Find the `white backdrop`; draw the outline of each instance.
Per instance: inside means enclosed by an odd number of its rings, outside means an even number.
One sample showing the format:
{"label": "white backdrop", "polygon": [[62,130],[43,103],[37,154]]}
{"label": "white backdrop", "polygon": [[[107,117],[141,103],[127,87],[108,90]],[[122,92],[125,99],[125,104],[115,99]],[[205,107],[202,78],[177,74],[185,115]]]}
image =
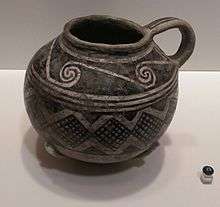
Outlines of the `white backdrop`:
{"label": "white backdrop", "polygon": [[[220,41],[220,0],[214,0],[207,1],[197,0],[116,0],[27,0],[0,0],[0,69],[25,69],[30,59],[38,48],[59,34],[62,30],[63,24],[72,18],[92,14],[107,14],[127,18],[140,24],[144,25],[158,18],[168,16],[173,16],[185,19],[192,25],[196,33],[197,41],[195,51],[191,59],[184,65],[183,69],[188,70],[220,70],[220,57],[219,53]],[[158,37],[160,46],[169,53],[173,52],[177,47],[181,36],[175,31],[169,31]]]}

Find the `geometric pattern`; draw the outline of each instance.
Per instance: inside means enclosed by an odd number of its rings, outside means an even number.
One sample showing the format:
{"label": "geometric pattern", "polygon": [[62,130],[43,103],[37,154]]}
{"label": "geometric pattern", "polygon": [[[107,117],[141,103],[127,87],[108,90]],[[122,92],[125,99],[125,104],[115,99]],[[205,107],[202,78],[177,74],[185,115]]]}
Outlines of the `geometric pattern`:
{"label": "geometric pattern", "polygon": [[[52,129],[58,134],[59,140],[63,142],[64,146],[68,146],[68,148],[75,148],[80,147],[80,145],[92,139],[94,139],[104,147],[109,149],[113,152],[121,148],[122,145],[127,142],[128,138],[135,137],[142,142],[143,146],[149,145],[153,139],[157,136],[163,127],[165,123],[166,116],[159,118],[149,112],[142,111],[139,117],[137,113],[136,117],[138,117],[136,121],[133,120],[136,124],[131,128],[126,127],[126,123],[118,121],[116,117],[112,117],[108,119],[92,131],[88,128],[86,128],[81,120],[73,114],[67,116],[59,120],[52,124]],[[102,151],[94,147],[88,147],[85,149],[79,151],[84,152],[90,154],[105,154],[104,150]],[[165,111],[165,115],[167,115],[172,108],[172,114],[176,103],[174,105],[169,107],[163,112],[159,112],[161,117]],[[137,147],[130,145],[125,149],[124,148],[124,153],[133,149],[133,151],[137,151]],[[95,126],[96,122],[92,124]],[[103,116],[98,118],[102,118],[104,115]]]}
{"label": "geometric pattern", "polygon": [[[161,103],[157,102],[156,104],[141,110],[132,112],[131,116],[127,119],[126,113],[114,113],[110,114],[96,113],[89,113],[85,117],[85,113],[75,112],[67,109],[63,110],[58,103],[50,101],[43,100],[37,95],[32,93],[27,102],[28,107],[28,111],[31,115],[33,121],[38,122],[38,128],[41,121],[48,122],[47,124],[42,123],[43,129],[44,130],[50,129],[50,135],[56,140],[56,144],[67,147],[66,148],[74,151],[98,156],[134,153],[146,148],[149,144],[154,142],[156,137],[169,125],[175,110],[177,98],[176,97],[177,94],[173,93],[168,97],[161,100]],[[45,111],[50,112],[49,120],[46,120],[47,116],[44,116]],[[88,117],[91,119],[87,123]],[[47,110],[51,107],[51,111]],[[54,114],[50,114],[53,110]]]}
{"label": "geometric pattern", "polygon": [[58,121],[53,125],[53,129],[60,135],[65,143],[68,142],[70,146],[71,147],[75,147],[79,145],[85,141],[90,138],[90,136],[88,130],[72,115],[69,116],[64,118]]}
{"label": "geometric pattern", "polygon": [[95,134],[97,135],[96,139],[101,143],[107,147],[112,149],[113,150],[117,150],[127,139],[130,135],[130,130],[128,129],[122,124],[118,121],[112,118],[112,119],[109,120],[96,131]]}
{"label": "geometric pattern", "polygon": [[[164,125],[169,124],[164,121],[168,118],[174,113],[176,102],[176,99],[170,98],[170,103],[175,100],[174,104],[166,104],[170,107],[165,107],[164,111],[159,112],[160,118],[153,113],[147,112],[149,108],[145,111],[143,111],[136,113],[136,117],[132,118],[134,119],[126,122],[134,122],[133,127],[128,127],[128,125],[125,121],[125,116],[123,121],[118,120],[118,116],[111,117],[101,122],[96,128],[94,127],[100,118],[106,117],[103,115],[98,117],[97,121],[89,126],[95,130],[91,131],[80,117],[76,117],[74,113],[60,119],[54,123],[51,124],[54,131],[59,134],[59,138],[63,141],[64,146],[67,146],[72,149],[77,147],[89,140],[94,139],[99,143],[109,149],[113,152],[118,150],[130,137],[134,137],[141,141],[143,146],[149,145],[152,141],[160,132]],[[94,147],[88,147],[85,149],[80,151],[85,153],[94,154],[105,154],[104,150],[102,151]],[[139,149],[131,144],[126,148],[122,151],[125,153],[130,150],[136,151]],[[94,115],[98,116],[98,114]],[[164,101],[167,102],[167,100]]]}
{"label": "geometric pattern", "polygon": [[[52,95],[52,99],[56,101],[57,100],[66,107],[83,111],[87,111],[90,107],[89,111],[94,112],[104,112],[131,111],[146,107],[146,104],[150,105],[151,103],[169,92],[175,83],[177,74],[176,65],[160,51],[156,45],[152,45],[143,53],[127,58],[117,58],[117,61],[121,62],[121,64],[116,65],[115,61],[109,61],[112,65],[100,63],[99,57],[96,61],[93,61],[95,57],[87,57],[91,60],[91,65],[84,61],[79,60],[79,55],[74,56],[71,52],[65,51],[66,46],[61,47],[62,43],[56,38],[53,42],[47,45],[47,50],[42,51],[42,57],[36,57],[32,64],[29,66],[28,77],[41,89],[40,93],[44,95]],[[155,87],[150,89],[152,89],[152,96],[145,92],[151,87],[151,82],[149,85],[146,81],[150,79],[149,75],[152,73],[156,77],[155,82]],[[140,82],[135,70],[136,66],[140,66],[141,73],[144,77],[144,83]],[[77,79],[76,67],[80,70],[80,79]],[[66,71],[62,73],[64,67],[67,63],[69,64]],[[128,72],[124,72],[123,67],[128,67]],[[106,104],[106,101],[112,102],[110,105]],[[39,68],[44,68],[41,72],[39,72]],[[59,106],[54,108],[55,110],[59,110]],[[142,100],[138,105],[137,103],[139,99]],[[106,100],[104,95],[109,95]],[[63,51],[69,53],[69,55],[63,53]],[[122,67],[125,63],[130,63]],[[66,79],[62,79],[64,74]],[[104,78],[106,81],[100,81]],[[130,98],[129,95],[135,95]],[[76,78],[78,82],[74,82]],[[64,56],[66,58],[59,58]],[[107,62],[109,60],[104,58]],[[36,64],[40,62],[40,65]]]}
{"label": "geometric pattern", "polygon": [[143,112],[141,116],[133,130],[133,132],[132,132],[134,136],[139,138],[144,142],[147,144],[150,140],[151,139],[156,136],[162,127],[163,123],[163,121],[156,117],[150,114]]}
{"label": "geometric pattern", "polygon": [[35,90],[31,91],[29,90],[26,97],[27,109],[32,122],[40,130],[45,131],[48,129],[49,136],[54,140],[54,144],[66,147],[65,148],[78,153],[87,154],[100,157],[105,156],[113,156],[125,155],[138,152],[148,148],[150,144],[154,142],[155,138],[159,137],[169,124],[171,120],[175,110],[177,99],[176,89],[167,97],[166,97],[146,108],[141,110],[118,113],[104,113],[78,112],[67,109],[63,109],[62,104],[47,99],[43,99],[35,93]]}

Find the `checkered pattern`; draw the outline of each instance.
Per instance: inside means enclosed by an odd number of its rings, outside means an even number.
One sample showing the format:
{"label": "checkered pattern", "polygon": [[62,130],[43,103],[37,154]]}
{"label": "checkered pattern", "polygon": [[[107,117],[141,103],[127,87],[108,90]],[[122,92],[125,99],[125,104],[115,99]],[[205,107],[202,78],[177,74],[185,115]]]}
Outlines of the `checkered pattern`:
{"label": "checkered pattern", "polygon": [[126,141],[130,134],[130,130],[128,129],[118,121],[112,118],[112,119],[109,120],[104,124],[95,132],[97,140],[107,147],[113,149],[111,150],[116,150]]}
{"label": "checkered pattern", "polygon": [[79,145],[88,139],[89,139],[90,135],[90,134],[86,128],[72,115],[71,115],[67,117],[55,123],[55,124],[53,127],[61,136],[63,140],[66,144],[71,147],[75,147]]}
{"label": "checkered pattern", "polygon": [[132,133],[134,136],[140,139],[146,143],[156,136],[159,132],[163,124],[163,121],[158,118],[157,118],[154,116],[143,112],[141,116],[133,130]]}
{"label": "checkered pattern", "polygon": [[58,133],[64,143],[66,147],[73,148],[78,146],[87,140],[92,137],[96,139],[100,143],[106,147],[114,151],[118,150],[126,141],[130,135],[132,135],[139,139],[147,145],[151,139],[157,136],[164,122],[158,118],[157,118],[152,115],[143,112],[140,118],[135,126],[133,130],[131,130],[126,127],[119,121],[113,118],[110,119],[101,126],[93,133],[89,132],[83,125],[83,124],[74,117],[74,115],[71,115],[57,122],[53,125],[53,129]]}

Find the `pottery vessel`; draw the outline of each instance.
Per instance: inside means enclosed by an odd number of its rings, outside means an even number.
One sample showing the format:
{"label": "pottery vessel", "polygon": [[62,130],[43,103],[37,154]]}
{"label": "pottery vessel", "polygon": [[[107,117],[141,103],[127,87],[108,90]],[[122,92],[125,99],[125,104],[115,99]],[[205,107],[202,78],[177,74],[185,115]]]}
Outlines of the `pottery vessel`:
{"label": "pottery vessel", "polygon": [[[24,91],[26,109],[32,124],[41,137],[45,140],[47,150],[54,155],[61,155],[89,162],[102,163],[118,162],[130,159],[149,149],[161,136],[169,125],[174,114],[177,102],[178,80],[178,70],[192,54],[195,42],[195,36],[193,30],[189,24],[183,20],[171,17],[159,19],[145,26],[141,26],[133,22],[120,18],[93,15],[74,19],[66,24],[62,33],[56,38],[41,48],[31,60],[26,73]],[[153,37],[160,33],[173,28],[178,28],[182,35],[182,41],[176,54],[169,56],[164,53],[154,41]]]}

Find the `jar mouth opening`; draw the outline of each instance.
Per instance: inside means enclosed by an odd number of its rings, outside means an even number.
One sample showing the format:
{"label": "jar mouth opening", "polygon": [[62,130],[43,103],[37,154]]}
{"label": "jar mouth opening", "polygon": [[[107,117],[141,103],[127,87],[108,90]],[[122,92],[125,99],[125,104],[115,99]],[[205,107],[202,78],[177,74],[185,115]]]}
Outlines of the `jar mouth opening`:
{"label": "jar mouth opening", "polygon": [[100,15],[92,15],[90,16],[82,17],[74,19],[69,22],[65,25],[63,35],[64,39],[67,39],[68,43],[73,44],[73,46],[94,50],[98,50],[107,52],[116,51],[127,52],[137,50],[146,45],[149,39],[149,34],[146,29],[139,25],[131,21],[121,18],[114,17],[110,16]]}

